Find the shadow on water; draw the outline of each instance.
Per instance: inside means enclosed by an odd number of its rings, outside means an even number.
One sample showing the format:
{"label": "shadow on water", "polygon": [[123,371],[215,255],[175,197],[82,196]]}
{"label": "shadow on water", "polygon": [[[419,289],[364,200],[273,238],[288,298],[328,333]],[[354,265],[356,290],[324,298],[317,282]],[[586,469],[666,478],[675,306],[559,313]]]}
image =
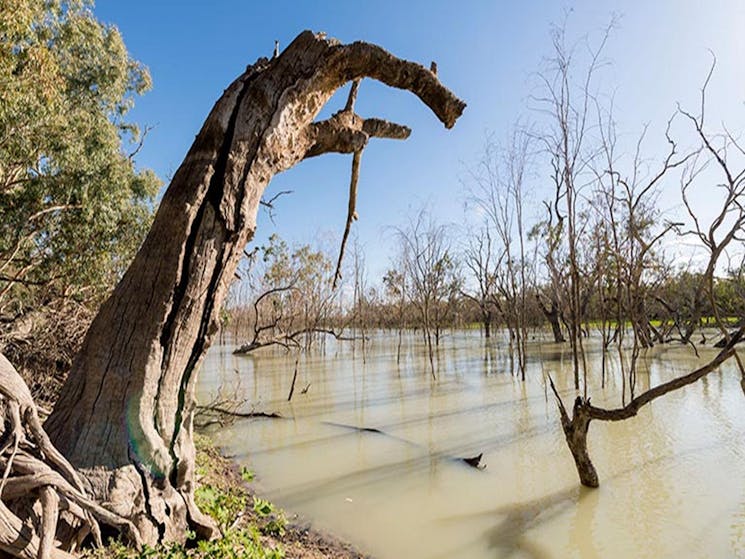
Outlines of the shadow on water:
{"label": "shadow on water", "polygon": [[[401,428],[462,416],[487,413],[496,411],[523,407],[525,403],[530,404],[545,401],[544,396],[524,397],[520,400],[511,399],[454,410],[448,410],[434,413],[430,412],[413,416],[396,422],[377,423],[373,426],[361,426],[362,430],[391,432]],[[468,446],[479,450],[488,451],[493,450],[505,444],[511,444],[517,440],[543,434],[560,429],[558,421],[552,421],[549,425],[539,428],[531,428],[518,434],[511,434],[472,441]],[[295,448],[311,447],[340,438],[358,434],[353,431],[340,432],[265,448],[252,448],[252,454],[256,455],[266,452],[273,452],[279,449],[285,450]],[[303,414],[302,421],[329,415],[327,413]],[[564,398],[575,393],[572,389],[562,389],[558,391]],[[542,411],[530,414],[529,419],[536,420],[544,417]],[[452,452],[469,449],[461,446],[449,449],[446,452]],[[332,427],[335,422],[325,421],[318,422]],[[254,421],[251,419],[238,419],[236,423]],[[555,405],[552,401],[548,405],[552,411]],[[288,420],[297,421],[294,417],[284,417]]]}
{"label": "shadow on water", "polygon": [[[323,498],[327,498],[338,495],[343,496],[366,486],[384,486],[390,480],[399,479],[405,476],[419,473],[438,468],[440,460],[436,456],[424,455],[407,461],[380,465],[342,474],[337,473],[322,479],[288,487],[283,490],[281,499],[282,505],[291,508],[297,508],[308,502]],[[463,465],[463,468],[473,469]]]}
{"label": "shadow on water", "polygon": [[[336,472],[325,478],[285,488],[282,498],[284,506],[296,507],[322,496],[339,495],[365,487],[380,485],[384,486],[389,480],[402,478],[404,476],[418,476],[425,472],[431,472],[439,467],[457,468],[479,475],[483,471],[472,467],[453,457],[465,454],[462,447],[456,447],[443,451],[428,453],[406,460],[361,469],[340,475]],[[547,433],[546,429],[534,428],[517,434],[512,434],[494,437],[480,441],[472,447],[488,451],[505,447]],[[376,436],[376,433],[364,432],[349,432],[344,434],[362,437]],[[255,453],[247,452],[230,455],[232,459],[242,460]],[[420,447],[409,441],[405,441],[410,448]],[[488,472],[488,456],[486,464]]]}
{"label": "shadow on water", "polygon": [[[461,522],[488,521],[493,519],[495,523],[482,533],[476,543],[485,540],[489,549],[494,551],[496,557],[503,558],[517,555],[534,559],[551,559],[563,557],[561,550],[550,550],[530,539],[528,532],[548,523],[571,507],[575,508],[579,506],[580,501],[596,498],[591,495],[598,492],[580,487],[571,487],[539,498],[504,505],[488,511],[452,516],[441,520],[441,522]],[[456,556],[460,553],[454,549],[440,554],[437,559]],[[590,555],[583,554],[582,557],[596,557],[595,551],[590,550]],[[590,521],[591,516],[583,515]],[[589,526],[580,529],[589,530]]]}
{"label": "shadow on water", "polygon": [[[500,450],[517,443],[522,442],[554,432],[559,433],[560,429],[558,422],[550,424],[528,427],[518,432],[512,432],[484,437],[470,439],[466,442],[458,442],[453,445],[446,445],[437,452],[429,454],[427,458],[438,459],[436,458],[471,455],[480,452],[487,453]],[[345,438],[374,435],[381,430],[376,428],[356,429],[349,429],[345,426],[336,426],[344,428],[342,432],[320,437],[313,438],[264,449],[251,449],[243,453],[230,454],[231,458],[242,458],[280,451],[297,450],[304,448],[311,448]],[[407,446],[418,448],[424,448],[421,444],[389,434],[388,438],[402,442]],[[322,421],[330,427],[335,426]]]}
{"label": "shadow on water", "polygon": [[[595,510],[603,490],[588,489],[577,485],[538,498],[501,506],[488,511],[450,516],[439,521],[443,523],[466,523],[495,520],[494,524],[484,531],[473,543],[487,542],[489,549],[494,551],[494,556],[500,558],[517,556],[535,559],[558,559],[564,556],[564,550],[552,548],[550,543],[546,544],[538,543],[531,537],[531,533],[554,520],[559,515],[569,513],[572,517],[570,528],[573,544],[581,557],[587,559],[601,558],[603,553],[595,548],[592,525]],[[735,444],[740,440],[741,434],[721,440],[714,444],[699,446],[682,451],[658,457],[616,472],[603,481],[607,484],[637,473],[639,468],[666,463],[673,465],[687,455],[695,456],[707,451]],[[443,558],[457,556],[463,549],[459,548],[446,551],[437,556]],[[714,520],[725,521],[728,514],[722,514]],[[685,556],[686,548],[680,546],[679,551]],[[701,532],[706,532],[706,526],[701,526]],[[713,519],[711,526],[716,525]]]}
{"label": "shadow on water", "polygon": [[[359,405],[355,388],[351,387],[346,390],[335,390],[333,394],[326,395],[322,397],[315,396],[314,400],[303,410],[303,418],[309,418],[326,415],[330,404],[329,400],[333,400],[333,407],[335,412],[352,411],[358,409]],[[406,390],[403,395],[408,399],[429,397],[434,392],[437,396],[444,397],[451,395],[458,395],[463,393],[463,383],[451,381],[437,383],[433,386],[427,386]],[[399,402],[402,396],[401,394],[388,394],[384,395],[365,395],[365,404],[367,408],[381,407]],[[265,401],[263,405],[269,409],[286,406],[287,402],[286,395],[281,398]],[[478,387],[466,387],[471,391],[478,392]]]}
{"label": "shadow on water", "polygon": [[[673,467],[685,458],[695,456],[701,456],[714,450],[725,449],[732,451],[736,446],[742,442],[745,433],[739,432],[732,436],[724,438],[710,444],[695,446],[687,449],[674,452],[669,452],[646,460],[638,464],[633,464],[626,468],[618,471],[612,475],[607,477],[607,481],[619,480],[623,478],[635,476],[638,472],[639,468],[668,464]],[[643,433],[639,433],[641,438]]]}

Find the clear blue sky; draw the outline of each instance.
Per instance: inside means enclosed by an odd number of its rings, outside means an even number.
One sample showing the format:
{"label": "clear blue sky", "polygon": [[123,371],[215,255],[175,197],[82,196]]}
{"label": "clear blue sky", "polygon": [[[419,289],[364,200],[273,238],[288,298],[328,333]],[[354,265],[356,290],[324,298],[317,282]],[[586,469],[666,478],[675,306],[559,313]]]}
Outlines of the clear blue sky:
{"label": "clear blue sky", "polygon": [[[259,56],[271,56],[275,38],[285,47],[301,30],[324,31],[346,43],[360,39],[380,44],[397,55],[426,64],[435,60],[441,80],[469,104],[463,116],[452,131],[446,131],[428,110],[410,94],[385,88],[367,80],[362,84],[356,110],[364,116],[382,116],[411,126],[414,132],[406,142],[378,140],[366,149],[362,163],[358,204],[360,219],[355,225],[374,277],[387,266],[390,227],[402,222],[410,209],[428,203],[438,219],[456,223],[464,221],[462,181],[480,156],[488,132],[503,136],[517,119],[533,118],[526,105],[543,57],[550,54],[549,24],[562,21],[570,9],[568,35],[575,38],[598,32],[615,12],[623,17],[605,53],[613,65],[605,74],[608,85],[615,90],[618,119],[623,132],[635,135],[646,121],[659,130],[679,100],[691,107],[710,62],[709,48],[717,54],[718,66],[712,86],[711,120],[716,123],[724,118],[736,130],[744,130],[745,63],[745,0],[660,0],[654,1],[584,0],[565,3],[547,0],[455,2],[451,0],[366,2],[254,1],[129,1],[99,0],[94,10],[99,19],[119,26],[131,55],[150,67],[154,89],[138,100],[131,117],[139,123],[154,126],[138,159],[140,165],[153,168],[165,181],[175,171],[214,102],[229,83]],[[319,236],[335,247],[344,227],[350,156],[329,155],[306,162],[274,179],[268,191],[295,190],[278,202],[275,224],[260,216],[258,241],[276,231],[292,244],[310,242]],[[535,201],[544,196],[537,177]],[[344,100],[331,99],[335,111]]]}

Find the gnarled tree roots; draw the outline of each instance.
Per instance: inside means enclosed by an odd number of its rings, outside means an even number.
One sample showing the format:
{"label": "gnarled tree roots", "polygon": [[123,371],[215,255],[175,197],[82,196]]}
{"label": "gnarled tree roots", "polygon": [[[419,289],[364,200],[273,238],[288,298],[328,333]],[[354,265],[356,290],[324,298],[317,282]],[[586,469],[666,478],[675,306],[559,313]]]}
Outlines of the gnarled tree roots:
{"label": "gnarled tree roots", "polygon": [[61,559],[72,557],[71,553],[90,537],[98,544],[102,543],[99,522],[120,530],[127,540],[136,545],[141,544],[140,534],[132,522],[106,508],[104,504],[96,502],[87,492],[82,477],[51,443],[41,424],[36,406],[24,381],[4,356],[0,355],[0,413],[4,419],[0,439],[0,467],[3,473],[0,482],[0,548],[6,555],[27,559]]}

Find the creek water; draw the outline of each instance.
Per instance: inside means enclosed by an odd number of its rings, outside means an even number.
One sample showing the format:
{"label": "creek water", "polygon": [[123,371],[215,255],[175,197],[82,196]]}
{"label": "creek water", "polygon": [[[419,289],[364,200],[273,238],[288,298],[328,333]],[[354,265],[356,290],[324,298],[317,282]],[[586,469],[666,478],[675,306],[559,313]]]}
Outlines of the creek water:
{"label": "creek water", "polygon": [[[330,342],[300,357],[294,397],[287,403],[296,356],[271,349],[249,356],[233,356],[233,345],[213,346],[203,364],[198,392],[204,402],[221,386],[237,388],[247,400],[246,410],[279,412],[284,418],[241,420],[210,434],[223,451],[256,472],[263,491],[279,505],[340,536],[378,558],[582,558],[745,557],[745,402],[734,363],[729,363],[697,383],[662,397],[640,411],[634,419],[612,423],[592,422],[588,444],[602,484],[596,491],[581,487],[561,430],[556,403],[544,380],[551,374],[568,407],[575,396],[569,347],[531,340],[525,383],[512,373],[503,340],[482,338],[477,331],[458,331],[445,334],[436,358],[437,380],[433,380],[420,335],[404,334],[400,364],[396,364],[396,333],[375,333],[366,345],[364,360],[360,344]],[[656,347],[642,354],[636,392],[692,370],[715,354],[703,349],[698,359],[689,347]],[[597,344],[589,342],[587,358],[592,402],[616,407],[621,401],[621,376],[617,359],[608,361],[606,388],[600,388],[601,359]],[[456,458],[482,454],[486,469],[476,470]],[[348,426],[377,429],[382,432],[354,430]]]}

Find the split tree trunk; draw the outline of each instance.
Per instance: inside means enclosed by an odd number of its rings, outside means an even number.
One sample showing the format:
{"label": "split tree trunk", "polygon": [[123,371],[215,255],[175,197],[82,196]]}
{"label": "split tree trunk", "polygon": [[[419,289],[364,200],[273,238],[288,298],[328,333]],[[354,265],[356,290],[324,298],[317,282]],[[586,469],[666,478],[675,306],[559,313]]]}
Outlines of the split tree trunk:
{"label": "split tree trunk", "polygon": [[377,46],[359,42],[345,45],[309,32],[302,32],[281,55],[271,60],[260,59],[227,88],[212,110],[162,200],[150,232],[132,264],[92,324],[56,406],[45,427],[55,444],[85,476],[94,495],[118,514],[133,521],[144,541],[182,540],[187,526],[208,538],[215,528],[199,511],[193,501],[194,457],[192,426],[196,372],[217,327],[217,316],[245,246],[254,234],[258,204],[271,177],[308,157],[330,152],[352,153],[362,148],[370,137],[406,138],[408,128],[377,119],[363,119],[349,110],[342,110],[326,121],[312,122],[322,107],[337,89],[349,81],[369,77],[416,94],[449,129],[466,107],[423,66],[398,59]]}

